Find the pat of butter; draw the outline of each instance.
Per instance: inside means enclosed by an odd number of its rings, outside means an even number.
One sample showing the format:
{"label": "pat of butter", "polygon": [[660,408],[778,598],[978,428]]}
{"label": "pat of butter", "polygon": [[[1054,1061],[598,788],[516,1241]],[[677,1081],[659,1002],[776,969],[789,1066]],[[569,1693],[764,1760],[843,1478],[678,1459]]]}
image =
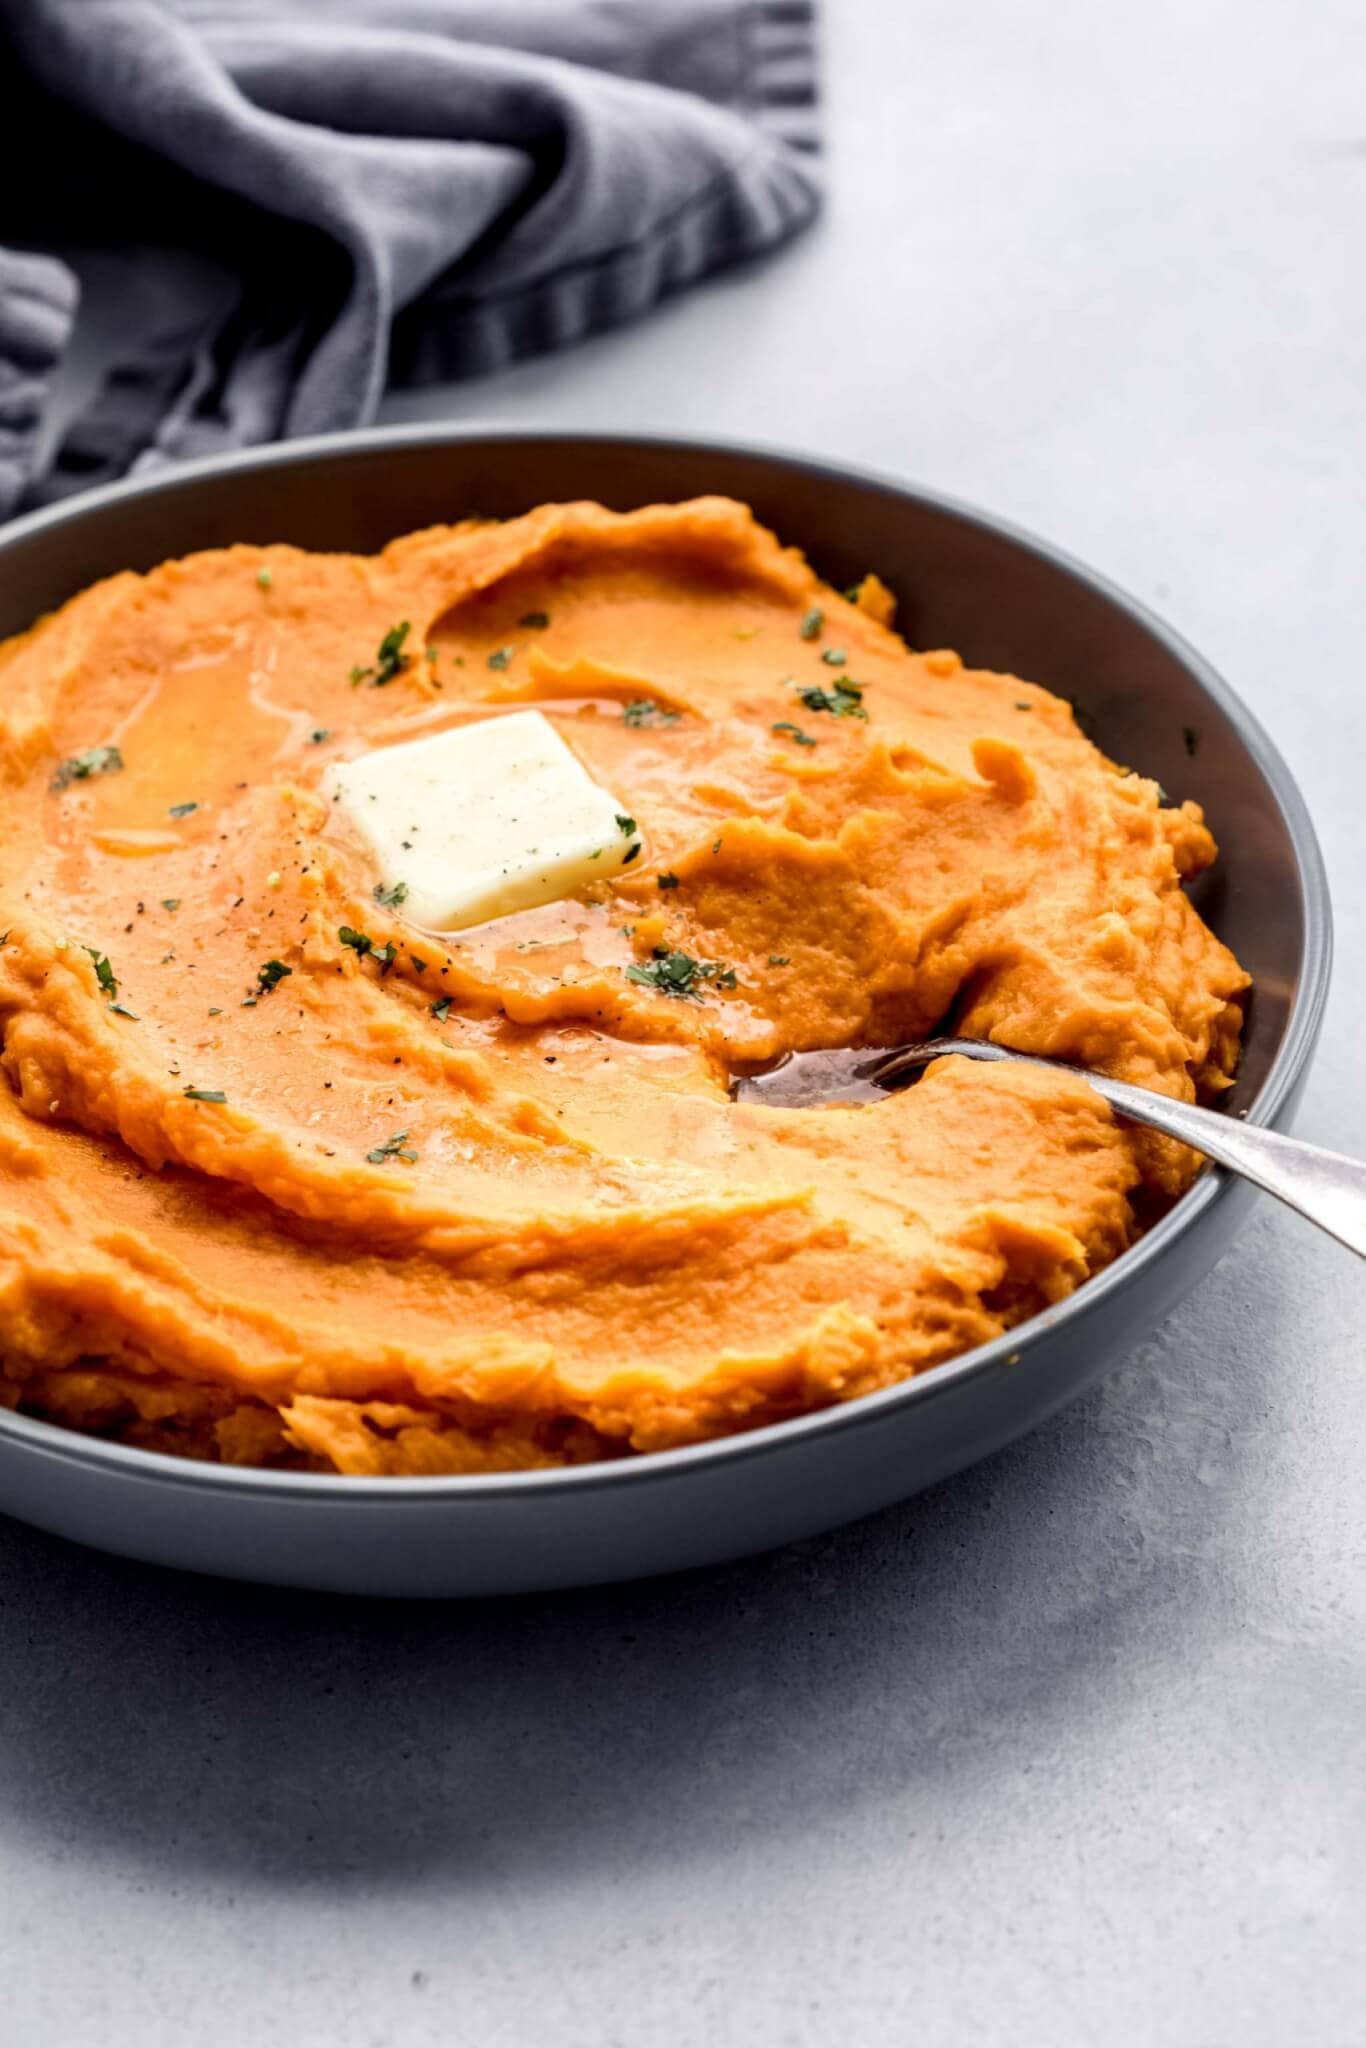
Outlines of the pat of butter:
{"label": "pat of butter", "polygon": [[436,930],[457,930],[561,898],[624,867],[639,838],[621,827],[622,804],[592,779],[550,722],[537,710],[495,717],[375,751],[329,768],[322,783],[335,813],[363,841],[386,893],[402,888],[403,915]]}

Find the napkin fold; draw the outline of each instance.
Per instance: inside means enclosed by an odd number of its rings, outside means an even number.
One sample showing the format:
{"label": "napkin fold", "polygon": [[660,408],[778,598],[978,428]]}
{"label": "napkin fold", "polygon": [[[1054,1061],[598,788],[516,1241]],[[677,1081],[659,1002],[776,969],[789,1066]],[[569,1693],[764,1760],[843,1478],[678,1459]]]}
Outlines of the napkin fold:
{"label": "napkin fold", "polygon": [[[9,249],[0,250],[0,514],[163,461],[367,421],[386,382],[411,385],[469,377],[633,317],[706,273],[774,248],[811,220],[818,202],[812,0],[293,0],[7,0],[0,23],[0,163]],[[92,252],[119,310],[117,360],[53,451],[43,448],[43,406],[77,313],[77,274],[57,253]]]}

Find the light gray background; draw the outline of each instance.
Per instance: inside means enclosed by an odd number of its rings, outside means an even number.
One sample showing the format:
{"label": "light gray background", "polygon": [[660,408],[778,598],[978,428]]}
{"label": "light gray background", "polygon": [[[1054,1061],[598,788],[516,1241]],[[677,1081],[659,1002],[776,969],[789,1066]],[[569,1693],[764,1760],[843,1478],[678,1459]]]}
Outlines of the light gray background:
{"label": "light gray background", "polygon": [[[1266,1204],[1198,1298],[1086,1400],[1029,1441],[901,1510],[783,1554],[670,1582],[480,1607],[393,1609],[180,1580],[0,1523],[0,1915],[5,2043],[192,2044],[747,2044],[1359,2044],[1364,2030],[1366,1276],[1349,1256]],[[390,411],[750,434],[880,465],[995,507],[1071,548],[1166,613],[1232,678],[1283,746],[1319,821],[1336,893],[1340,966],[1302,1132],[1363,1153],[1366,548],[1366,13],[1357,0],[1046,0],[826,0],[832,195],[824,226],[778,263],[702,290],[627,334]]]}

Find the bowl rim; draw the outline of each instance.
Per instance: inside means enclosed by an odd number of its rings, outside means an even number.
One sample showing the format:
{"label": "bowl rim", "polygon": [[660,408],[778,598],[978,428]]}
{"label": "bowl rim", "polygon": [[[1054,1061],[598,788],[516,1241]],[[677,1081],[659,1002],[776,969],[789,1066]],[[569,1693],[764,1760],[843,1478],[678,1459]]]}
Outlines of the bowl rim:
{"label": "bowl rim", "polygon": [[[115,505],[194,488],[229,473],[283,469],[396,447],[518,442],[607,445],[755,460],[837,483],[849,482],[909,500],[992,535],[1082,583],[1132,619],[1183,666],[1231,723],[1272,790],[1291,841],[1304,928],[1303,967],[1284,1033],[1265,1081],[1245,1115],[1252,1124],[1271,1125],[1299,1083],[1321,1027],[1332,967],[1332,912],[1326,868],[1307,805],[1290,770],[1262,724],[1206,659],[1170,625],[1106,576],[1012,521],[940,491],[873,468],[767,443],[656,431],[573,429],[527,421],[423,422],[352,429],[213,455],[91,489],[0,527],[0,563],[17,544]],[[199,1462],[80,1434],[61,1425],[0,1408],[0,1443],[64,1463],[97,1468],[145,1483],[296,1502],[459,1501],[510,1499],[633,1487],[744,1462],[835,1433],[876,1427],[891,1414],[943,1397],[1023,1353],[1049,1332],[1126,1288],[1225,1196],[1232,1176],[1210,1165],[1158,1223],[1084,1286],[1014,1329],[904,1381],[858,1398],[726,1437],[592,1464],[490,1474],[362,1477]]]}

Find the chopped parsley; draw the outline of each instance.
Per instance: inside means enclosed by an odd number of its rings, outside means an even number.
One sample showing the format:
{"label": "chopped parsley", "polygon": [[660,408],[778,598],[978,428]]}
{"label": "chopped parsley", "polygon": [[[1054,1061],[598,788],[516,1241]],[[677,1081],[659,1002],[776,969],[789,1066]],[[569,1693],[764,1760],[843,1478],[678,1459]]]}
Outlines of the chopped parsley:
{"label": "chopped parsley", "polygon": [[397,959],[397,949],[392,942],[377,946],[369,935],[348,926],[341,926],[337,932],[341,944],[354,950],[359,958],[372,957],[379,966],[382,974],[387,973]]}
{"label": "chopped parsley", "polygon": [[626,702],[622,712],[623,721],[627,726],[635,728],[672,724],[679,721],[682,713],[664,708],[651,698],[642,698]]}
{"label": "chopped parsley", "polygon": [[117,1000],[112,1000],[108,1006],[111,1013],[124,1017],[132,1021],[140,1021],[139,1016]]}
{"label": "chopped parsley", "polygon": [[734,989],[737,985],[735,971],[716,961],[700,961],[682,952],[655,946],[649,963],[632,965],[625,970],[627,979],[679,1000],[702,1001],[700,984],[710,984],[723,989]]}
{"label": "chopped parsley", "polygon": [[867,721],[868,714],[862,703],[863,687],[850,681],[840,680],[831,691],[815,686],[799,690],[799,699],[806,708],[815,712],[827,712],[835,716],[858,718]]}
{"label": "chopped parsley", "polygon": [[799,636],[805,641],[813,641],[819,637],[824,623],[824,612],[818,607],[813,607],[806,612],[799,626]]}
{"label": "chopped parsley", "polygon": [[313,744],[323,744],[330,736],[330,729],[324,728],[314,728],[309,735],[309,741]]}
{"label": "chopped parsley", "polygon": [[634,836],[637,830],[637,825],[634,818],[620,814],[615,814],[615,821],[619,829],[625,837],[629,839]]}
{"label": "chopped parsley", "polygon": [[395,1158],[409,1164],[416,1163],[418,1153],[406,1144],[409,1134],[406,1129],[394,1133],[389,1139],[371,1149],[366,1155],[367,1161],[373,1164],[383,1164]]}
{"label": "chopped parsley", "polygon": [[660,890],[670,890],[677,889],[679,885],[679,879],[676,873],[670,871],[659,874],[656,881]]}
{"label": "chopped parsley", "polygon": [[487,665],[491,670],[503,671],[507,669],[517,650],[514,646],[508,645],[493,650],[487,657]]}
{"label": "chopped parsley", "polygon": [[376,884],[373,891],[374,900],[380,906],[386,908],[397,908],[406,900],[408,893],[408,885],[401,880],[387,888],[381,883]]}
{"label": "chopped parsley", "polygon": [[429,664],[435,665],[439,659],[439,649],[434,645],[428,645],[425,650],[425,658]]}
{"label": "chopped parsley", "polygon": [[185,817],[195,812],[199,807],[197,801],[191,800],[169,807],[168,815],[177,819]]}
{"label": "chopped parsley", "polygon": [[1017,711],[1026,712],[1032,711],[1033,707],[1029,701],[1023,700],[1015,700],[1014,707]]}
{"label": "chopped parsley", "polygon": [[162,907],[171,912],[173,912],[179,908],[180,902],[180,898],[169,898],[165,899],[161,899]]}
{"label": "chopped parsley", "polygon": [[264,591],[269,591],[273,584],[273,575],[269,567],[263,566],[256,573],[256,584]]}
{"label": "chopped parsley", "polygon": [[522,627],[530,629],[543,629],[549,626],[550,620],[549,614],[542,610],[532,610],[521,616],[518,623]]}
{"label": "chopped parsley", "polygon": [[257,970],[257,994],[267,994],[274,990],[283,979],[291,975],[293,971],[290,967],[277,959],[270,959]]}
{"label": "chopped parsley", "polygon": [[774,955],[768,955],[768,965],[771,967],[784,967],[791,964],[790,956]]}
{"label": "chopped parsley", "polygon": [[413,657],[404,651],[404,643],[411,630],[411,623],[405,619],[389,629],[379,643],[375,664],[368,666],[355,666],[350,672],[350,680],[353,687],[367,681],[371,687],[383,687],[395,680],[410,666]]}
{"label": "chopped parsley", "polygon": [[837,667],[845,665],[848,658],[846,650],[838,648],[829,648],[822,651],[820,658],[823,663],[830,666]]}
{"label": "chopped parsley", "polygon": [[789,721],[781,721],[770,726],[772,732],[789,736],[799,746],[811,748],[818,744],[817,740],[803,731],[800,727]]}
{"label": "chopped parsley", "polygon": [[435,1003],[431,1005],[431,1014],[440,1022],[444,1022],[451,1010],[452,999],[448,996],[442,998]]}
{"label": "chopped parsley", "polygon": [[119,748],[113,744],[85,750],[64,760],[51,778],[49,788],[54,791],[63,791],[73,782],[85,780],[98,775],[121,772],[125,765]]}
{"label": "chopped parsley", "polygon": [[629,846],[621,861],[623,866],[630,865],[637,857],[641,850],[641,843],[638,841]]}
{"label": "chopped parsley", "polygon": [[410,955],[411,964],[415,972],[421,974],[425,972],[427,963],[422,959],[415,955]]}
{"label": "chopped parsley", "polygon": [[96,979],[101,990],[112,999],[117,995],[118,983],[108,956],[102,953],[98,949],[86,946],[85,950],[93,962]]}
{"label": "chopped parsley", "polygon": [[184,1098],[192,1101],[221,1104],[226,1103],[226,1093],[221,1089],[204,1089],[188,1086],[183,1091]]}

